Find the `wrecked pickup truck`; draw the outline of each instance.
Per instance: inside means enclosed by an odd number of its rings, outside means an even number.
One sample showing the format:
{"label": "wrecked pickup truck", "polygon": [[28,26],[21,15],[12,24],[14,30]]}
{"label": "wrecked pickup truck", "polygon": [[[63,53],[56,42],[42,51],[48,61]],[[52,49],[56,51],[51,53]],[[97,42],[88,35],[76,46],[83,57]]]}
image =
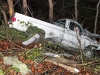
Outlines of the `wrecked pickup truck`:
{"label": "wrecked pickup truck", "polygon": [[[69,47],[74,48],[73,51],[75,48],[75,51],[79,51],[79,48],[81,48],[83,52],[84,55],[89,58],[93,57],[95,53],[93,52],[96,50],[100,50],[100,43],[88,36],[87,34],[79,23],[71,19],[61,19],[56,22],[53,24],[42,21],[41,20],[30,17],[16,12],[9,22],[9,26],[10,28],[14,28],[16,29],[24,32],[27,31],[27,30],[29,26],[29,25],[36,26],[39,28],[44,30],[45,32],[45,39],[50,38],[55,39],[53,40],[57,40],[55,41],[61,44],[59,45],[62,45],[64,47]],[[34,37],[35,38],[39,38],[39,35],[36,34]],[[28,41],[30,41],[34,38],[32,38]],[[28,25],[25,23],[29,23]],[[100,37],[100,35],[97,36]],[[22,43],[25,44],[25,43],[26,42]],[[30,43],[26,44],[27,45]]]}

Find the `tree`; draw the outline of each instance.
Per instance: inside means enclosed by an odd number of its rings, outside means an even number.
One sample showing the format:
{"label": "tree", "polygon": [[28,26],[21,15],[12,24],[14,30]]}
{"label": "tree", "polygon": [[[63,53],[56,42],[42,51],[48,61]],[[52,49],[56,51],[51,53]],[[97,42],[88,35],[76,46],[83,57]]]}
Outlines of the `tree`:
{"label": "tree", "polygon": [[50,23],[53,23],[53,4],[52,0],[48,0],[49,4],[49,17]]}
{"label": "tree", "polygon": [[6,14],[7,10],[8,12],[8,7],[7,3],[3,3],[1,0],[0,5],[0,12],[2,12],[4,20],[4,24],[7,25],[8,23],[7,17]]}
{"label": "tree", "polygon": [[75,19],[77,22],[78,18],[78,14],[77,5],[78,1],[76,0],[75,1]]}
{"label": "tree", "polygon": [[22,0],[23,8],[23,13],[24,15],[28,15],[27,6],[27,0]]}
{"label": "tree", "polygon": [[1,12],[2,12],[4,18],[4,22],[6,26],[8,23],[8,22],[7,18],[6,13],[3,9]]}
{"label": "tree", "polygon": [[99,0],[97,6],[97,10],[95,20],[94,32],[95,34],[96,32],[97,26],[97,22],[99,11],[100,0]]}
{"label": "tree", "polygon": [[13,0],[7,0],[9,8],[9,14],[11,18],[14,14],[14,11]]}

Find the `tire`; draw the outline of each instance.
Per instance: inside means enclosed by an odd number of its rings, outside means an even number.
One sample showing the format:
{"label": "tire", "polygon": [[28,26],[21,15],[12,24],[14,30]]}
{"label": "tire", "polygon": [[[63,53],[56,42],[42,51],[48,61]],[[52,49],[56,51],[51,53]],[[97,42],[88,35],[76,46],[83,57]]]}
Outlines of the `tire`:
{"label": "tire", "polygon": [[94,56],[94,51],[93,51],[91,46],[87,47],[86,47],[84,51],[83,49],[83,55],[88,58],[93,58]]}

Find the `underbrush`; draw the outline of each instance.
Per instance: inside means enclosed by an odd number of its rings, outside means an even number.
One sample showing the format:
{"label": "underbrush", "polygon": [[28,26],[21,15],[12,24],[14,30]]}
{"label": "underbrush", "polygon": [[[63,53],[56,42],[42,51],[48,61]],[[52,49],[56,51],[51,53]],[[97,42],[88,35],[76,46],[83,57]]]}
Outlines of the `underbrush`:
{"label": "underbrush", "polygon": [[0,27],[0,38],[1,40],[6,39],[8,39],[14,42],[24,41],[27,37],[27,34],[24,32],[22,32],[12,28],[8,28],[8,27],[3,25],[1,26]]}
{"label": "underbrush", "polygon": [[[63,53],[61,54],[65,53],[65,49],[58,46],[60,45],[57,43],[53,43],[46,41],[42,43],[44,44],[45,43],[45,45],[41,45],[43,44],[41,43],[36,43],[33,48],[29,49],[25,49],[24,51],[20,53],[20,57],[21,55],[24,56],[25,60],[30,59],[33,61],[35,61],[39,63],[42,62],[44,62],[44,60],[46,56],[42,55],[43,52],[51,52],[57,54]],[[28,37],[26,33],[24,32],[22,32],[12,28],[8,28],[8,27],[2,25],[1,27],[0,25],[0,40],[5,40],[6,39],[11,41],[15,43],[18,42],[16,43],[20,42],[21,44],[21,42],[26,40]],[[84,62],[83,63],[79,63],[78,67],[79,65],[85,72],[89,70],[89,69],[92,70],[95,74],[96,72],[96,74],[100,72],[100,63],[99,65],[100,61],[100,58],[98,57],[96,57],[92,59],[88,59],[84,58]],[[1,59],[3,56],[3,55],[1,52],[0,55]],[[74,57],[78,57],[74,55],[75,56],[71,59],[74,60],[75,60]],[[1,72],[3,72],[1,68],[0,71]],[[90,68],[88,69],[86,68]],[[33,46],[33,43],[32,44]]]}

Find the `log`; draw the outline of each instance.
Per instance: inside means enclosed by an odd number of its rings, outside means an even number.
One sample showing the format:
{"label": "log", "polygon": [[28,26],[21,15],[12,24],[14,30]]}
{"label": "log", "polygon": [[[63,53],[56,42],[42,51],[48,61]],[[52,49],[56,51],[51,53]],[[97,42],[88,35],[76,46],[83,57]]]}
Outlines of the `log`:
{"label": "log", "polygon": [[50,62],[56,65],[68,70],[74,73],[79,73],[79,71],[76,67],[75,69],[77,63],[74,61],[70,60],[60,57],[47,57],[45,60],[45,61]]}

